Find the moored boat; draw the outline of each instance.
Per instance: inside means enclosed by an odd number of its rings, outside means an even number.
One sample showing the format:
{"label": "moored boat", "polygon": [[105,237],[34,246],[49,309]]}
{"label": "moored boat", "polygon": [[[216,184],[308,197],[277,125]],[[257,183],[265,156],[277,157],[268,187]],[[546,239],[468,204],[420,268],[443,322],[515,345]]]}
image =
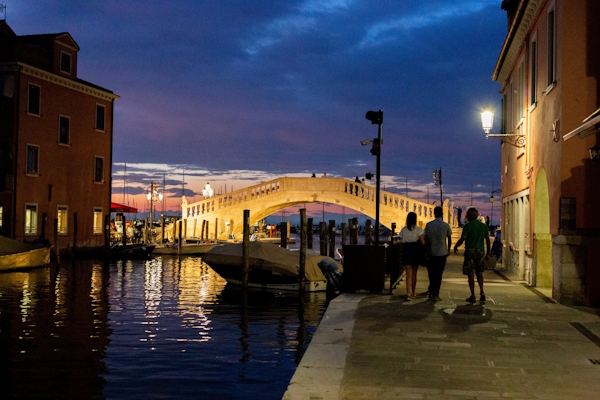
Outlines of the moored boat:
{"label": "moored boat", "polygon": [[[248,275],[248,286],[252,288],[283,290],[300,290],[299,271],[299,252],[281,248],[276,245],[262,242],[249,242],[249,257],[250,271]],[[242,275],[243,243],[239,243],[220,247],[216,247],[208,252],[202,257],[203,261],[223,278],[231,284],[242,285]],[[327,281],[318,263],[323,261],[337,263],[332,259],[326,256],[307,254],[305,269],[305,291],[326,291]]]}
{"label": "moored boat", "polygon": [[206,253],[212,249],[217,246],[223,246],[223,244],[216,242],[210,243],[190,243],[182,244],[181,248],[180,250],[177,243],[160,244],[156,245],[152,254],[157,255],[202,255]]}
{"label": "moored boat", "polygon": [[115,260],[124,259],[148,259],[152,253],[156,245],[148,244],[127,244],[125,245],[115,245],[105,249],[104,256],[109,259]]}
{"label": "moored boat", "polygon": [[0,271],[11,270],[26,268],[30,268],[43,266],[49,264],[50,260],[50,246],[45,246],[41,247],[36,245],[17,241],[0,235]]}

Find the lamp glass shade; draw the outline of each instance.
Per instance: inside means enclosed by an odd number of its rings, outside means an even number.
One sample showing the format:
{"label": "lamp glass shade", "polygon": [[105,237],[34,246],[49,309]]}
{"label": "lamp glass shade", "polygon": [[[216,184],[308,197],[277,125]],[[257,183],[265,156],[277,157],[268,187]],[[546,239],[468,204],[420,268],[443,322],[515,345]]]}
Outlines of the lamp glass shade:
{"label": "lamp glass shade", "polygon": [[150,201],[152,197],[152,193],[149,192],[147,195],[147,200]]}
{"label": "lamp glass shade", "polygon": [[490,197],[490,202],[493,203],[494,199],[493,193]]}
{"label": "lamp glass shade", "polygon": [[481,113],[482,128],[487,135],[493,128],[493,123],[494,113],[491,109],[487,108]]}

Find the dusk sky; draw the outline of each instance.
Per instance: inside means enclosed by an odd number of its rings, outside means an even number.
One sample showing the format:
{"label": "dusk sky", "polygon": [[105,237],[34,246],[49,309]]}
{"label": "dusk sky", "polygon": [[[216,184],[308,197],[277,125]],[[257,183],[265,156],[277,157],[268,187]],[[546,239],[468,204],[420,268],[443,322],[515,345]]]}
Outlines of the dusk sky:
{"label": "dusk sky", "polygon": [[[433,186],[432,170],[442,167],[444,196],[463,208],[473,203],[489,216],[492,185],[500,186],[500,141],[485,140],[478,113],[488,103],[500,116],[500,85],[490,80],[507,31],[506,13],[500,8],[501,0],[399,0],[395,1],[311,0],[234,1],[218,0],[194,1],[54,1],[2,0],[7,7],[6,21],[17,35],[69,32],[80,47],[77,77],[109,89],[121,97],[115,104],[114,133],[113,200],[143,208],[150,180],[161,182],[166,178],[169,209],[175,210],[181,205],[182,177],[185,170],[186,196],[197,201],[207,180],[216,189],[230,191],[281,176],[326,175],[353,179],[375,171],[375,157],[359,141],[377,137],[377,127],[364,118],[367,111],[383,109],[382,184],[387,190],[404,194],[407,181],[409,197],[426,201],[428,184],[431,202],[439,198],[439,189]],[[126,198],[123,194],[124,162],[127,166]],[[500,216],[499,202],[495,202],[494,221]]]}

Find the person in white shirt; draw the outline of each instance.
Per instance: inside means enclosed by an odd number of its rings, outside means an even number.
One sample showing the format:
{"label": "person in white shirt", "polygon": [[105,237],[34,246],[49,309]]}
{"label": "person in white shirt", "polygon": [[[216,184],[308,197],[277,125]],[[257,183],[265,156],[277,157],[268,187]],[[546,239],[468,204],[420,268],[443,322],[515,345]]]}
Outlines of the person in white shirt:
{"label": "person in white shirt", "polygon": [[417,280],[417,272],[419,264],[419,247],[417,242],[420,242],[424,247],[424,232],[422,228],[416,225],[417,221],[417,216],[413,211],[407,214],[406,224],[400,232],[399,236],[403,244],[402,251],[402,264],[406,272],[406,279],[407,299],[410,300],[416,296],[415,292]]}

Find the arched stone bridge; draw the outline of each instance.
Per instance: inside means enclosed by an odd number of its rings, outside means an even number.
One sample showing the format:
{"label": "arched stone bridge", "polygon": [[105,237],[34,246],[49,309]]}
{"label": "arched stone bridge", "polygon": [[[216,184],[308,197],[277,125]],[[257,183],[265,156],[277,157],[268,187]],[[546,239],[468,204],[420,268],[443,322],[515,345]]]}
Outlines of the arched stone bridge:
{"label": "arched stone bridge", "polygon": [[[190,204],[184,195],[182,201],[182,215],[186,237],[200,237],[202,228],[208,222],[208,238],[227,239],[231,234],[240,240],[243,230],[243,210],[250,210],[250,226],[272,214],[288,207],[308,203],[321,202],[344,206],[363,214],[375,220],[376,208],[374,187],[342,178],[295,178],[283,177]],[[389,228],[395,221],[398,232],[405,224],[407,212],[413,211],[417,214],[418,224],[423,227],[428,222],[434,219],[433,213],[434,205],[382,190],[380,194],[380,224]],[[446,199],[443,205],[445,222],[453,221],[453,204]]]}

